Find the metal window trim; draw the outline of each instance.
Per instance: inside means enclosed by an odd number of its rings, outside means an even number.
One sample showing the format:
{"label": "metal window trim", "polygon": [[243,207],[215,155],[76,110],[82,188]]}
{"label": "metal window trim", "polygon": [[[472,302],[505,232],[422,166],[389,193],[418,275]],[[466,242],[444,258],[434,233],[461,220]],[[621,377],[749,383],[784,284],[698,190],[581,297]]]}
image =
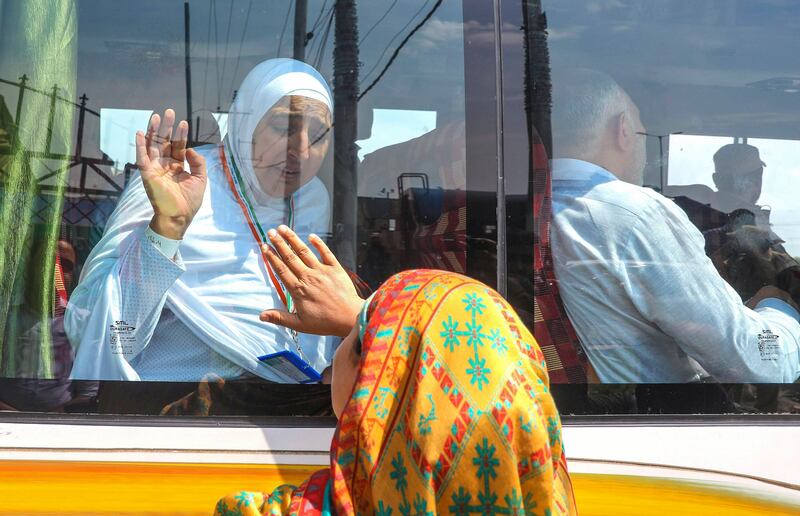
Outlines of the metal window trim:
{"label": "metal window trim", "polygon": [[507,297],[507,282],[508,276],[507,263],[507,222],[504,156],[504,104],[503,81],[502,18],[502,0],[493,0],[494,8],[494,33],[495,59],[496,121],[497,125],[496,146],[497,173],[497,291],[502,297]]}
{"label": "metal window trim", "polygon": [[[160,416],[81,414],[56,414],[23,412],[15,413],[0,413],[0,424],[33,424],[111,426],[214,428],[334,428],[337,420],[332,417],[292,416],[282,417],[260,416],[256,417],[246,416],[205,417],[193,416]],[[603,427],[642,427],[665,426],[681,427],[698,426],[717,426],[721,427],[740,426],[800,426],[800,414],[730,414],[726,415],[704,414],[684,415],[562,415],[563,426],[584,427],[590,426]]]}

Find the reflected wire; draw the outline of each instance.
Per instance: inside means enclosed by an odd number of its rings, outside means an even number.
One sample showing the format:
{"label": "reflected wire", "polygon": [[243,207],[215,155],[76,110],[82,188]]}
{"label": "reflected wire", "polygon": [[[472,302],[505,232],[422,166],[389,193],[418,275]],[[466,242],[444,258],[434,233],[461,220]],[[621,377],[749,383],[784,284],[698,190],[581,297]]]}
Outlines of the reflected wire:
{"label": "reflected wire", "polygon": [[208,22],[206,44],[206,56],[205,71],[203,91],[202,97],[202,101],[204,108],[206,105],[206,98],[208,77],[209,73],[210,57],[210,49],[211,27],[211,13],[209,7],[208,18]]}
{"label": "reflected wire", "polygon": [[[307,55],[311,56],[318,52],[320,47],[324,42],[324,40],[327,36],[323,33],[323,37],[315,38],[308,50]],[[324,16],[332,16],[335,14],[333,13],[335,6],[335,1],[334,4],[328,9],[328,13]],[[327,24],[330,24],[330,20],[328,20]]]}
{"label": "reflected wire", "polygon": [[226,36],[223,59],[222,80],[224,86],[225,77],[226,77],[225,73],[227,65],[228,53],[229,48],[230,32],[233,10],[235,0],[230,0],[230,5],[229,14],[226,32]]}
{"label": "reflected wire", "polygon": [[399,31],[395,34],[381,53],[379,57],[375,62],[371,69],[364,75],[364,80],[366,80],[378,66],[386,53],[393,43],[401,34],[413,21],[424,9],[428,4],[429,0],[425,0],[425,1],[420,8]]}
{"label": "reflected wire", "polygon": [[320,23],[323,18],[323,16],[328,0],[324,0],[324,1],[316,19],[312,27],[309,32],[313,34],[316,30]]}
{"label": "reflected wire", "polygon": [[219,40],[218,36],[217,13],[217,5],[216,0],[212,0],[212,3],[214,11],[214,16],[215,60],[216,75],[217,91],[217,107],[219,108],[221,103],[220,99],[221,89],[221,85],[220,78],[218,44]]}
{"label": "reflected wire", "polygon": [[245,17],[244,29],[243,29],[235,67],[234,70],[231,81],[232,81],[231,90],[235,85],[236,77],[237,75],[243,48],[243,44],[248,26],[253,0],[249,0],[248,8]]}
{"label": "reflected wire", "polygon": [[441,5],[444,0],[437,0],[437,2],[425,17],[408,34],[395,50],[393,54],[383,69],[375,80],[359,95],[358,100],[360,100],[380,81],[399,54],[400,51],[403,47],[418,30],[427,23],[427,22]]}
{"label": "reflected wire", "polygon": [[288,22],[289,16],[291,12],[292,6],[293,5],[291,0],[288,0],[288,7],[283,24],[279,41],[279,44],[277,49],[276,58],[280,57],[282,47],[282,43]]}
{"label": "reflected wire", "polygon": [[390,6],[386,11],[368,30],[363,37],[359,42],[359,46],[363,45],[364,42],[378,25],[381,23],[392,10],[398,2],[398,0],[394,0]]}
{"label": "reflected wire", "polygon": [[316,58],[314,62],[314,67],[318,70],[324,58],[324,53],[329,37],[335,14],[331,12],[321,43],[319,46]]}

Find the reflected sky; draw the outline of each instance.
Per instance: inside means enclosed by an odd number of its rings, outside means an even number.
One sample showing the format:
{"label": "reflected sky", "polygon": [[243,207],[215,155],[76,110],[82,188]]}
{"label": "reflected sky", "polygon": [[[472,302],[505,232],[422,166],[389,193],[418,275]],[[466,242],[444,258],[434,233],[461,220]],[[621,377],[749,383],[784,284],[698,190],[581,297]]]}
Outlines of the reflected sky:
{"label": "reflected sky", "polygon": [[370,139],[355,142],[359,145],[358,158],[363,161],[365,155],[391,145],[408,141],[436,129],[437,112],[433,111],[374,109],[373,114],[373,121]]}
{"label": "reflected sky", "polygon": [[[185,118],[187,108],[184,53],[184,2],[177,0],[144,0],[137,2],[108,2],[100,0],[82,0],[79,4],[77,91],[89,97],[88,107],[106,113],[102,121],[88,115],[85,128],[84,155],[93,156],[105,152],[121,165],[130,160],[134,130],[144,128],[140,113],[175,108],[178,118]],[[208,141],[217,132],[216,119],[224,132],[225,113],[238,86],[250,68],[269,57],[292,57],[293,1],[251,2],[247,0],[193,0],[190,4],[190,39],[193,131],[200,141]],[[392,110],[399,112],[433,111],[439,120],[461,120],[464,115],[464,55],[462,6],[459,0],[445,0],[427,24],[410,40],[375,88],[359,104],[360,114]],[[400,42],[436,3],[432,0],[373,0],[358,4],[360,80],[362,92],[380,74]],[[307,25],[313,35],[306,48],[306,59],[319,70],[333,88],[333,26],[327,30],[334,2],[327,0],[309,0]],[[418,136],[423,127],[436,127],[427,119],[421,122],[415,114],[404,121],[395,117],[393,124],[381,123],[381,134],[369,134],[373,119],[359,120],[359,140],[366,146],[362,156],[371,150]],[[90,175],[85,186],[101,188],[104,182]],[[16,70],[0,70],[0,77],[20,75]],[[115,124],[127,127],[115,132],[110,128]],[[123,141],[111,142],[118,135]]]}
{"label": "reflected sky", "polygon": [[[94,102],[117,107],[143,107],[129,104],[143,102],[144,89],[127,96],[112,99],[107,94],[123,86],[116,81],[130,81],[148,86],[155,103],[173,102],[184,109],[184,24],[183,1],[145,0],[137,2],[107,2],[99,0],[83,0],[79,10],[79,80]],[[229,106],[235,90],[249,69],[266,58],[292,56],[293,15],[289,0],[250,2],[243,0],[195,1],[190,2],[190,47],[193,89],[193,110],[224,111]],[[426,26],[411,39],[382,81],[396,97],[412,96],[419,102],[435,106],[434,97],[444,94],[456,95],[463,86],[463,46],[461,1],[446,0]],[[363,88],[376,78],[408,31],[427,14],[434,4],[431,0],[373,0],[358,5],[360,78]],[[332,85],[333,28],[327,29],[334,3],[329,0],[309,0],[307,26],[313,35],[306,47],[306,60],[319,69]],[[438,99],[438,105],[449,108],[452,104]],[[395,103],[409,102],[412,98],[396,98]]]}
{"label": "reflected sky", "polygon": [[689,134],[730,135],[753,137],[786,138],[800,126],[800,94],[791,94],[772,88],[768,80],[783,77],[800,77],[800,2],[778,0],[664,0],[656,2],[649,0],[543,0],[548,19],[551,62],[552,67],[592,67],[608,73],[621,82],[639,104],[649,133],[662,134],[679,131]]}
{"label": "reflected sky", "polygon": [[146,130],[148,120],[151,114],[150,110],[139,110],[104,108],[100,111],[100,149],[115,163],[114,167],[118,173],[124,169],[125,163],[136,163],[135,135],[137,130]]}
{"label": "reflected sky", "polygon": [[[542,0],[549,24],[549,46],[552,68],[586,67],[601,70],[616,78],[638,105],[648,133],[655,134],[685,133],[669,136],[668,183],[672,185],[703,184],[713,187],[713,154],[723,145],[742,137],[759,149],[766,164],[762,194],[758,203],[770,207],[774,231],[787,241],[786,248],[794,255],[800,255],[800,210],[796,203],[800,180],[800,93],[794,84],[800,84],[800,2],[792,0]],[[645,173],[645,185],[661,185],[658,138],[648,138],[648,163]]]}

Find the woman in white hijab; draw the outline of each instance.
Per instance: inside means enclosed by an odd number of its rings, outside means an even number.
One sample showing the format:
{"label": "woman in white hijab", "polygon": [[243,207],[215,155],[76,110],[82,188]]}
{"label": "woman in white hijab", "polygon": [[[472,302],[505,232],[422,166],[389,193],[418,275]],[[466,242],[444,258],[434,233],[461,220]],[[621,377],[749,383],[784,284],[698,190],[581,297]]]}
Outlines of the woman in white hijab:
{"label": "woman in white hijab", "polygon": [[[331,92],[321,75],[309,65],[290,59],[273,59],[260,63],[245,77],[228,115],[228,133],[221,144],[185,150],[188,125],[181,120],[173,137],[174,111],[166,110],[163,120],[156,114],[151,118],[148,134],[137,133],[137,163],[142,174],[131,179],[107,225],[104,236],[90,254],[66,312],[66,331],[77,352],[72,374],[73,379],[195,381],[212,372],[226,379],[254,375],[272,381],[290,381],[287,377],[259,360],[259,356],[290,349],[320,372],[329,365],[334,345],[332,338],[294,333],[259,320],[259,313],[268,308],[291,309],[291,301],[267,265],[259,248],[268,230],[284,223],[302,235],[327,233],[330,220],[330,199],[317,173],[328,150],[332,108]],[[188,161],[189,171],[184,170],[184,158]]]}

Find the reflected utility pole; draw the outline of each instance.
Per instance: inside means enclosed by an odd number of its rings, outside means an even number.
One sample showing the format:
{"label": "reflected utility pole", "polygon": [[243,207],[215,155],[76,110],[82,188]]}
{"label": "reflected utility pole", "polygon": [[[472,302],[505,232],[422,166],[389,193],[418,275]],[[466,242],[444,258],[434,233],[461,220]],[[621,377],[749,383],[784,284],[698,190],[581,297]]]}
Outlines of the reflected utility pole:
{"label": "reflected utility pole", "polygon": [[189,0],[184,0],[184,18],[185,40],[185,73],[186,95],[186,100],[187,110],[186,119],[189,126],[188,131],[188,143],[191,144],[192,140],[192,116],[193,112],[192,107],[191,77],[190,54],[190,21]]}
{"label": "reflected utility pole", "polygon": [[307,41],[307,0],[296,0],[295,3],[294,29],[293,52],[293,59],[300,61],[305,61],[305,48]]}
{"label": "reflected utility pole", "polygon": [[542,9],[541,0],[526,0],[522,2],[524,30],[525,70],[525,106],[529,137],[533,138],[533,132],[537,133],[543,144],[548,156],[552,156],[551,112],[552,98],[552,88],[546,16]]}
{"label": "reflected utility pole", "polygon": [[343,265],[354,272],[356,268],[357,194],[357,174],[358,162],[356,144],[358,130],[357,117],[359,86],[359,59],[356,0],[337,0],[335,6],[334,75],[334,166],[333,227],[335,251]]}
{"label": "reflected utility pole", "polygon": [[[523,0],[522,5],[524,44],[524,101],[529,145],[528,196],[532,201],[539,192],[535,188],[546,188],[544,182],[536,183],[535,176],[535,164],[537,158],[545,160],[553,154],[551,123],[552,87],[546,16],[542,9],[541,0]],[[527,209],[526,214],[525,228],[532,235],[537,235],[539,229],[534,218],[533,209]],[[533,255],[534,245],[525,246]],[[525,263],[532,263],[534,257],[530,256]],[[544,147],[545,156],[538,156]],[[542,146],[536,145],[537,140],[542,141]]]}

